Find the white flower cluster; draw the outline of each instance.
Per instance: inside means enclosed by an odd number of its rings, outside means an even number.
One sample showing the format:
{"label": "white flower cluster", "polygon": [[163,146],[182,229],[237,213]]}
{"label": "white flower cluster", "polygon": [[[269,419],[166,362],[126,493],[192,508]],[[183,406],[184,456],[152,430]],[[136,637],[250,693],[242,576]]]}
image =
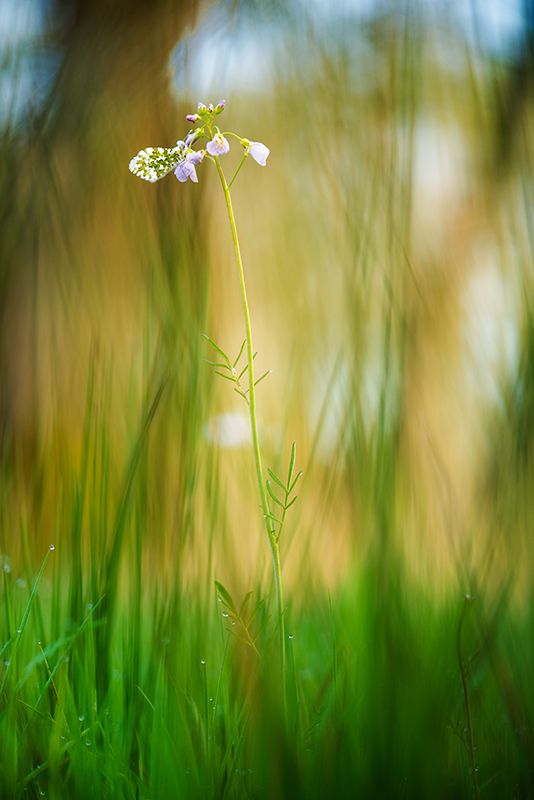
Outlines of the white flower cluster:
{"label": "white flower cluster", "polygon": [[[187,114],[186,119],[190,122],[198,123],[197,127],[189,132],[183,141],[179,140],[174,148],[150,147],[141,150],[129,163],[129,168],[132,173],[146,181],[154,183],[173,170],[177,179],[184,184],[189,180],[198,183],[196,166],[201,163],[206,155],[213,161],[229,152],[230,145],[226,136],[231,136],[238,140],[243,148],[242,163],[249,154],[260,166],[265,166],[270,152],[269,148],[261,142],[251,141],[232,132],[222,133],[214,123],[215,116],[221,114],[225,107],[225,101],[221,100],[217,105],[199,103],[196,114]],[[205,149],[194,150],[192,145],[203,138],[208,139]],[[234,176],[240,171],[240,164]]]}

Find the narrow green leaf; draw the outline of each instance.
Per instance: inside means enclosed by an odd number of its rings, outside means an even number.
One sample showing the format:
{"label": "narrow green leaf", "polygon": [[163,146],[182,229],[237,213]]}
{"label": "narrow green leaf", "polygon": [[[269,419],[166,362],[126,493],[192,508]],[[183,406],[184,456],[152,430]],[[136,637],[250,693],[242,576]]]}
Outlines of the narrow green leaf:
{"label": "narrow green leaf", "polygon": [[209,359],[204,359],[204,362],[209,365],[213,367],[215,367],[223,369],[227,369],[231,372],[231,368],[226,364],[220,362],[216,362],[208,360]]}
{"label": "narrow green leaf", "polygon": [[285,507],[286,512],[293,504],[294,504],[298,497],[298,495],[296,495]]}
{"label": "narrow green leaf", "polygon": [[287,491],[287,487],[285,486],[281,480],[271,468],[267,468],[267,471],[272,480],[285,492]]}
{"label": "narrow green leaf", "polygon": [[252,596],[252,591],[249,591],[245,596],[241,604],[239,611],[239,615],[242,619],[244,617],[244,613],[248,604],[249,604],[250,600]]}
{"label": "narrow green leaf", "polygon": [[[238,380],[240,380],[244,375],[247,371],[249,367],[248,362],[247,365],[246,365],[238,376]],[[257,352],[253,354],[253,360],[256,358],[257,354]]]}
{"label": "narrow green leaf", "polygon": [[51,544],[46,553],[32,588],[18,628],[11,652],[11,658],[4,670],[2,681],[0,685],[0,696],[2,696],[7,682],[7,678],[10,670],[10,666],[14,661],[17,650],[28,621],[33,602],[35,600],[39,585],[49,557],[51,552],[56,548]]}
{"label": "narrow green leaf", "polygon": [[272,373],[272,370],[267,370],[263,375],[254,382],[255,387],[269,375]]}
{"label": "narrow green leaf", "polygon": [[238,376],[238,380],[240,380],[244,375],[247,372],[248,368],[248,363],[240,373]]}
{"label": "narrow green leaf", "polygon": [[292,444],[290,458],[289,468],[288,472],[287,485],[289,487],[292,479],[296,456],[296,444],[294,441]]}
{"label": "narrow green leaf", "polygon": [[278,499],[271,488],[271,484],[269,480],[267,480],[266,483],[266,487],[269,494],[273,500],[277,505],[283,509],[284,507],[283,503]]}
{"label": "narrow green leaf", "polygon": [[233,600],[230,594],[220,581],[215,581],[215,585],[217,590],[218,595],[222,602],[236,615],[237,613]]}
{"label": "narrow green leaf", "polygon": [[231,368],[230,360],[226,354],[208,335],[204,334],[201,335],[217,350],[217,351],[224,359],[227,365]]}
{"label": "narrow green leaf", "polygon": [[219,370],[214,370],[215,374],[219,375],[221,377],[234,383],[235,383],[235,378],[232,376],[225,375],[225,374],[218,371]]}
{"label": "narrow green leaf", "polygon": [[293,482],[289,488],[288,494],[291,494],[299,479],[303,476],[303,472],[299,471],[296,476]]}
{"label": "narrow green leaf", "polygon": [[238,354],[232,366],[235,368],[239,361],[241,357],[246,343],[246,339],[244,339]]}

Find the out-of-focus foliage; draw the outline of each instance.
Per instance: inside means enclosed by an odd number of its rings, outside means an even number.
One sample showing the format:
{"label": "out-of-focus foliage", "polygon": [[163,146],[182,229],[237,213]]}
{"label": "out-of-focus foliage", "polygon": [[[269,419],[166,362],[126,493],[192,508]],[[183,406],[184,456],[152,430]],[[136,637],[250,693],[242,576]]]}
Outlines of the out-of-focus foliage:
{"label": "out-of-focus foliage", "polygon": [[[531,632],[534,394],[532,296],[534,252],[532,3],[473,4],[428,2],[81,2],[34,3],[34,18],[25,4],[10,3],[2,68],[0,192],[0,370],[1,402],[0,550],[7,568],[0,616],[2,653],[9,654],[44,547],[57,544],[26,620],[28,633],[0,677],[0,780],[16,797],[45,785],[82,796],[91,774],[105,796],[278,797],[372,796],[525,797],[532,793],[533,702],[529,679],[534,659]],[[255,498],[244,403],[210,372],[204,332],[234,354],[243,340],[239,291],[223,202],[211,166],[204,162],[198,185],[181,186],[171,175],[151,187],[128,173],[128,162],[143,146],[173,146],[187,131],[185,113],[224,96],[226,126],[271,147],[267,168],[248,162],[232,189],[250,293],[258,369],[274,371],[257,389],[261,434],[268,464],[278,473],[295,439],[304,476],[282,546],[291,632],[290,734],[282,735],[271,661],[274,657],[267,560]],[[240,599],[251,589],[245,628],[261,656],[220,628],[214,578]],[[475,779],[466,724],[471,701],[481,779]],[[239,159],[235,146],[223,161],[229,172]],[[43,655],[31,650],[34,636],[44,642]]]}

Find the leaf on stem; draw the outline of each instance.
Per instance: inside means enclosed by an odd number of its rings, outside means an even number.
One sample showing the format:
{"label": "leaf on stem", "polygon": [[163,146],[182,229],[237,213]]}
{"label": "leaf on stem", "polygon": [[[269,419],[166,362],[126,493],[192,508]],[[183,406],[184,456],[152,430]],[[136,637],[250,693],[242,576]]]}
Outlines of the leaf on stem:
{"label": "leaf on stem", "polygon": [[296,444],[294,441],[292,444],[291,451],[289,467],[288,473],[287,484],[288,488],[290,486],[293,474],[296,456]]}
{"label": "leaf on stem", "polygon": [[272,373],[272,370],[267,370],[263,375],[254,382],[255,387],[269,375]]}
{"label": "leaf on stem", "polygon": [[246,339],[244,339],[238,354],[232,365],[234,369],[236,367],[243,353],[244,348],[246,343]]}
{"label": "leaf on stem", "polygon": [[237,639],[250,647],[259,655],[256,645],[257,636],[254,636],[250,628],[251,623],[256,613],[256,608],[247,614],[247,609],[250,603],[252,592],[248,592],[242,602],[238,612],[234,602],[228,590],[219,582],[215,580],[218,598],[223,608],[223,617],[226,623],[226,630],[234,635]]}
{"label": "leaf on stem", "polygon": [[287,487],[285,486],[281,480],[271,468],[267,468],[267,471],[272,480],[281,488],[285,491],[287,491]]}
{"label": "leaf on stem", "polygon": [[206,334],[201,334],[219,353],[224,359],[228,367],[231,369],[231,364],[229,359],[225,352]]}
{"label": "leaf on stem", "polygon": [[271,483],[268,479],[266,482],[266,487],[269,494],[272,499],[275,503],[276,504],[283,509],[285,508],[284,503],[283,504],[275,494],[271,487]]}

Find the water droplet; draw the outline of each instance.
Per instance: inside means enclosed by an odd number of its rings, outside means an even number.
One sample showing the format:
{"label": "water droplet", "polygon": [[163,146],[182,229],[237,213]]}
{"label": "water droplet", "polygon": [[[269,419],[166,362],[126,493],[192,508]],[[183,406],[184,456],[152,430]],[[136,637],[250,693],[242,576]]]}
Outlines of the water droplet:
{"label": "water droplet", "polygon": [[41,640],[36,640],[35,643],[38,647],[41,647],[42,643]]}
{"label": "water droplet", "polygon": [[209,697],[209,703],[213,703],[214,702],[214,698],[213,697]]}
{"label": "water droplet", "polygon": [[3,571],[5,574],[9,574],[11,572],[11,568],[9,564],[10,563],[4,562],[3,567]]}
{"label": "water droplet", "polygon": [[81,722],[83,722],[85,720],[85,716],[83,715],[79,715],[78,717],[78,721]]}
{"label": "water droplet", "polygon": [[465,599],[468,603],[472,598],[470,593],[466,593],[465,595]]}
{"label": "water droplet", "polygon": [[91,741],[89,740],[85,740],[85,744],[88,748],[89,747],[91,746]]}
{"label": "water droplet", "polygon": [[16,632],[19,636],[22,632],[22,628],[18,627],[20,628],[17,628]]}
{"label": "water droplet", "polygon": [[231,620],[231,625],[234,625],[232,626],[236,625],[236,620]]}
{"label": "water droplet", "polygon": [[11,663],[11,661],[9,660],[5,660],[4,662],[4,666],[6,669],[10,667]]}
{"label": "water droplet", "polygon": [[293,640],[294,638],[294,634],[290,633],[289,635],[288,633],[288,639]]}
{"label": "water droplet", "polygon": [[90,611],[93,609],[93,603],[91,602],[87,602],[86,607],[87,610]]}
{"label": "water droplet", "polygon": [[22,589],[26,588],[27,584],[26,580],[22,579],[23,578],[18,578],[15,583],[17,587]]}
{"label": "water droplet", "polygon": [[206,660],[205,659],[201,659],[200,662],[201,665],[205,665],[206,664]]}
{"label": "water droplet", "polygon": [[51,552],[55,550],[55,546],[54,544],[50,544],[49,547],[49,551],[51,551]]}
{"label": "water droplet", "polygon": [[222,615],[224,618],[228,618],[229,617],[229,613],[225,611],[224,612],[223,610]]}

